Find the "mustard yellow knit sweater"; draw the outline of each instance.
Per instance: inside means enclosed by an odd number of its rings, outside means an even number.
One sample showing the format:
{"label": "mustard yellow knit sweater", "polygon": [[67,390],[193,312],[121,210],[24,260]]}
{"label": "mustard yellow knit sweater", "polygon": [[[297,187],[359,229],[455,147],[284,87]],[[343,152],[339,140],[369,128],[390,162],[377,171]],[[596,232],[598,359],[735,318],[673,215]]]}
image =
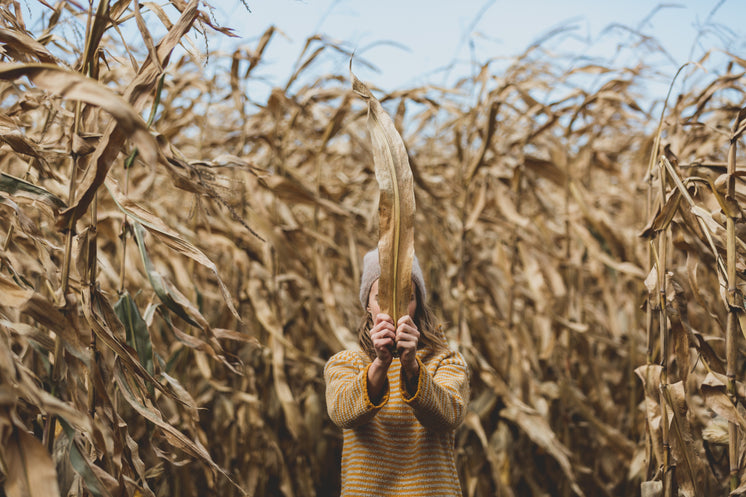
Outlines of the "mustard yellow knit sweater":
{"label": "mustard yellow knit sweater", "polygon": [[469,375],[467,366],[461,354],[449,350],[435,355],[423,350],[418,351],[420,370],[416,393],[410,397],[407,393],[399,359],[394,359],[389,367],[387,382],[380,404],[374,405],[370,400],[367,388],[367,370],[370,364],[361,352],[346,350],[330,358],[324,369],[327,406],[331,420],[343,430],[342,474],[342,497],[364,496],[455,497],[462,495],[455,463],[454,431],[464,419],[469,393]]}

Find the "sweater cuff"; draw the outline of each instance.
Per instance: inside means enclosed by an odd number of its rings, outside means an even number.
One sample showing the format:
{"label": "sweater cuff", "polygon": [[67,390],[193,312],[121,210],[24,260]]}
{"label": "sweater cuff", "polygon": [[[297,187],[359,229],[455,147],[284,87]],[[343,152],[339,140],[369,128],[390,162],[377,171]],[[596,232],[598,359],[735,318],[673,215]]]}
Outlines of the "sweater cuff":
{"label": "sweater cuff", "polygon": [[383,393],[379,404],[374,404],[370,398],[368,390],[368,371],[372,364],[373,363],[369,363],[365,368],[363,372],[363,376],[362,381],[364,382],[363,389],[363,393],[365,405],[365,410],[375,410],[379,409],[384,406],[387,402],[389,398],[389,390],[388,377],[385,381]]}
{"label": "sweater cuff", "polygon": [[418,397],[423,388],[424,372],[425,367],[419,357],[416,357],[416,360],[419,366],[419,370],[418,375],[416,392],[409,398],[409,393],[406,387],[406,380],[404,370],[402,367],[401,374],[401,382],[403,387],[401,390],[403,393],[403,398],[407,403],[411,403],[415,401]]}

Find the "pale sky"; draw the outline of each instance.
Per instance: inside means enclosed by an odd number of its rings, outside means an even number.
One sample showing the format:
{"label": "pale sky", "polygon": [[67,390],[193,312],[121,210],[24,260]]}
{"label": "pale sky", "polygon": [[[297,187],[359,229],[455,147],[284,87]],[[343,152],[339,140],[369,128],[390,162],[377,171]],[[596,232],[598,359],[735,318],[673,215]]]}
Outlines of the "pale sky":
{"label": "pale sky", "polygon": [[[641,48],[634,53],[615,54],[618,43],[624,40],[640,40],[639,36],[617,29],[609,32],[606,28],[615,23],[658,40],[668,55],[656,55],[653,62],[663,74],[673,75],[680,65],[714,47],[726,48],[746,58],[746,0],[693,0],[663,3],[641,0],[374,0],[219,0],[215,13],[217,20],[234,28],[241,40],[222,40],[219,48],[227,48],[229,43],[242,43],[253,47],[260,36],[272,24],[285,34],[276,37],[267,49],[260,73],[276,85],[284,85],[308,35],[319,33],[341,42],[377,67],[378,72],[355,65],[356,75],[386,90],[405,88],[428,83],[442,85],[473,70],[472,60],[481,63],[492,58],[507,58],[520,54],[535,41],[553,29],[564,26],[569,30],[548,45],[568,52],[599,57],[625,68],[625,59],[649,50]],[[345,75],[349,58],[330,53],[312,68],[312,73],[325,74],[331,71]],[[249,14],[242,2],[252,10]]]}

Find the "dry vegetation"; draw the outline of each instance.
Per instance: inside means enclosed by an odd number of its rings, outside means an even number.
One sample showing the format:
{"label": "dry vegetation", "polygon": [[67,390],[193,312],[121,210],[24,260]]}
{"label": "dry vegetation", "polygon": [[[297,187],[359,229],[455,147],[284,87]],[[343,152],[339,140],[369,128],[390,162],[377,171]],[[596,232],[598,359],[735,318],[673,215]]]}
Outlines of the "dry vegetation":
{"label": "dry vegetation", "polygon": [[[314,79],[303,75],[321,57],[349,58],[344,49],[319,37],[310,39],[293,75],[264,102],[250,101],[247,86],[272,43],[273,31],[230,54],[209,53],[209,38],[231,34],[216,25],[206,2],[172,0],[168,5],[104,0],[90,9],[73,2],[39,3],[44,18],[27,27],[25,2],[1,2],[0,229],[0,474],[4,495],[186,496],[209,495],[336,495],[341,437],[326,415],[321,367],[331,354],[354,343],[353,331],[361,316],[356,294],[361,255],[375,244],[377,193],[363,103],[352,94],[347,73]],[[416,245],[435,308],[453,345],[465,354],[472,370],[472,399],[467,420],[456,436],[464,495],[725,495],[745,481],[743,338],[744,206],[743,155],[737,152],[744,121],[744,60],[732,54],[706,73],[691,65],[681,73],[701,75],[667,103],[645,104],[638,92],[655,75],[654,66],[608,67],[551,53],[551,36],[497,71],[493,60],[453,88],[414,88],[378,95],[393,115],[410,152],[417,204]]]}

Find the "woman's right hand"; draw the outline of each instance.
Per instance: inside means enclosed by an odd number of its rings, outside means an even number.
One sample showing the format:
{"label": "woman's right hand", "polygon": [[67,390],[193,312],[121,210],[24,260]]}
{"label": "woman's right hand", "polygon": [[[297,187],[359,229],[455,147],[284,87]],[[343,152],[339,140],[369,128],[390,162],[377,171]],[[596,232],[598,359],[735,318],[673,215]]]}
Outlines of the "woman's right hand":
{"label": "woman's right hand", "polygon": [[391,362],[393,358],[392,351],[395,347],[396,329],[394,321],[389,315],[381,313],[374,317],[374,325],[370,332],[371,338],[377,359],[385,365],[388,366]]}
{"label": "woman's right hand", "polygon": [[380,401],[386,386],[388,369],[393,359],[392,350],[393,350],[395,341],[395,326],[392,318],[385,314],[377,314],[374,318],[374,325],[370,332],[371,338],[376,355],[368,370],[367,380],[368,394],[373,404],[377,405]]}

